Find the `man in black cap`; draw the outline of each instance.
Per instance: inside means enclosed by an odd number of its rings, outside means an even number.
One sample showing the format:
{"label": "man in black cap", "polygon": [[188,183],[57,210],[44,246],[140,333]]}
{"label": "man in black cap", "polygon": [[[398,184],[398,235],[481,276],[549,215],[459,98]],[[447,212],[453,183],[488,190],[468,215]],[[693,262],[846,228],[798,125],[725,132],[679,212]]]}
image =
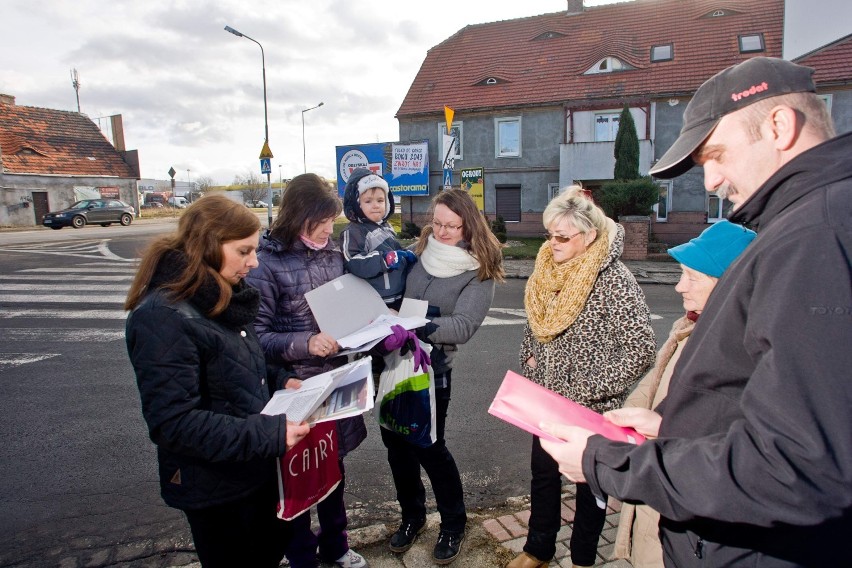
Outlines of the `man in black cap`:
{"label": "man in black cap", "polygon": [[[778,59],[756,57],[720,72],[701,86],[685,110],[682,134],[651,171],[656,177],[676,177],[696,165],[704,167],[705,189],[733,202],[731,221],[756,228],[759,236],[720,279],[676,367],[667,399],[655,410],[663,417],[656,437],[639,446],[613,442],[585,430],[559,425],[544,426],[568,443],[541,442],[571,480],[588,482],[595,495],[648,504],[661,513],[660,527],[666,566],[733,566],[770,567],[847,565],[852,557],[847,541],[852,535],[852,183],[852,133],[835,137],[825,104],[816,96],[811,69]],[[640,428],[655,423],[647,417],[632,424]]]}

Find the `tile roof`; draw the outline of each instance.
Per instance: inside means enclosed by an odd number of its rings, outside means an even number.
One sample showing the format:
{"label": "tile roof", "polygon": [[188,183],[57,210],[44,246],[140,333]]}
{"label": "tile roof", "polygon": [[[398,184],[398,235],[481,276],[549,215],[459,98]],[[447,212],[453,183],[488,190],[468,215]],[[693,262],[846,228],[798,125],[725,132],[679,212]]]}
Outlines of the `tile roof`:
{"label": "tile roof", "polygon": [[4,174],[43,174],[101,176],[127,178],[136,178],[132,169],[88,117],[80,113],[0,103],[0,159]]}
{"label": "tile roof", "polygon": [[810,52],[795,59],[794,62],[816,68],[814,79],[818,86],[822,84],[852,84],[852,33],[846,36]]}
{"label": "tile roof", "polygon": [[[755,55],[781,57],[784,7],[783,0],[636,0],[628,2],[586,8],[583,13],[568,15],[562,12],[464,27],[448,39],[430,49],[397,114],[398,118],[441,112],[445,104],[459,112],[514,106],[572,103],[608,99],[689,94],[714,73]],[[583,75],[591,66],[607,55],[616,57],[637,69],[592,75]],[[738,35],[763,33],[765,52],[743,54],[739,52]],[[650,63],[650,50],[653,45],[674,44],[674,57],[671,61]],[[496,85],[476,85],[490,77],[499,79]],[[728,15],[711,17],[716,10],[724,10]],[[549,32],[553,39],[535,39]]]}

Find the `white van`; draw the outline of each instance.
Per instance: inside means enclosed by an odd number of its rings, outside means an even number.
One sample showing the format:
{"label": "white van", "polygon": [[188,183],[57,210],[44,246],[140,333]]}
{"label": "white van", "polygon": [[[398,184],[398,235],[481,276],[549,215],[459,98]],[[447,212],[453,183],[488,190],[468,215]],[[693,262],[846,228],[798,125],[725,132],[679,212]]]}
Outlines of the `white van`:
{"label": "white van", "polygon": [[173,207],[178,208],[185,208],[189,205],[187,201],[184,197],[177,196],[168,198],[168,204]]}

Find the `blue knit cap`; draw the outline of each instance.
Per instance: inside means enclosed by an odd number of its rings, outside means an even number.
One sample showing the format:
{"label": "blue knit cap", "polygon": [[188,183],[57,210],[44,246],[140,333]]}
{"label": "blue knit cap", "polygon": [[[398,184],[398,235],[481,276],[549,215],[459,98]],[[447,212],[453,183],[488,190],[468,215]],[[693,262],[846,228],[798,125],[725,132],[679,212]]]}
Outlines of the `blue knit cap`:
{"label": "blue knit cap", "polygon": [[740,255],[756,236],[756,233],[740,225],[734,224],[726,220],[722,220],[705,229],[699,236],[685,243],[672,248],[667,251],[676,260],[689,268],[713,277],[719,278],[733,261]]}

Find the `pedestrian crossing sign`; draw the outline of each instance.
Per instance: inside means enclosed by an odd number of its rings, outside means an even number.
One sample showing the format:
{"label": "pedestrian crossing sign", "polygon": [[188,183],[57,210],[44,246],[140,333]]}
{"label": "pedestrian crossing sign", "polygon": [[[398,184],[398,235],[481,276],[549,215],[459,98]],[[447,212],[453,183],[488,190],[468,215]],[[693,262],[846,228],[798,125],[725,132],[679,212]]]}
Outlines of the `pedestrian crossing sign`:
{"label": "pedestrian crossing sign", "polygon": [[271,158],[261,158],[260,160],[261,174],[271,174]]}

